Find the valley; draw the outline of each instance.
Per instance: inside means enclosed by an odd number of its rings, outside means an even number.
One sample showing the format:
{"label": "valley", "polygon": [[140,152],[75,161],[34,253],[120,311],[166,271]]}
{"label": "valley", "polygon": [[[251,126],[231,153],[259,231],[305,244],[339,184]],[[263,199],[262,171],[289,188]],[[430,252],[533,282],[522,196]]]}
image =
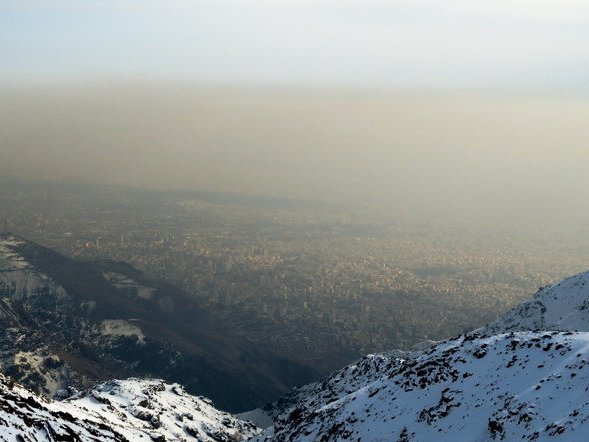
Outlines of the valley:
{"label": "valley", "polygon": [[[237,417],[218,410],[209,399],[189,394],[188,388],[219,395],[207,382],[224,383],[227,389],[216,401],[223,404],[230,398],[247,398],[247,388],[264,395],[264,361],[276,369],[277,361],[271,353],[261,352],[243,367],[247,371],[235,371],[236,363],[215,353],[239,342],[223,329],[200,317],[197,335],[182,318],[190,317],[190,323],[203,312],[168,285],[147,279],[127,264],[77,262],[22,238],[4,234],[0,238],[0,282],[2,333],[0,340],[2,369],[11,376],[0,375],[0,441],[133,441],[284,442],[392,440],[397,442],[526,440],[533,441],[582,441],[589,425],[589,403],[582,389],[587,383],[589,360],[589,272],[580,273],[553,285],[541,287],[535,295],[487,325],[442,342],[421,342],[409,351],[397,350],[368,355],[316,381],[296,388],[261,408]],[[165,340],[174,333],[196,345],[198,358],[175,340]],[[247,360],[249,347],[237,349],[237,358]],[[185,386],[156,378],[152,375],[183,380]],[[192,378],[175,369],[186,364]],[[176,311],[182,300],[184,312]],[[246,420],[250,415],[259,425]]]}
{"label": "valley", "polygon": [[153,192],[115,187],[86,185],[75,187],[64,183],[25,184],[7,181],[0,190],[1,215],[15,232],[77,259],[94,261],[106,259],[127,262],[152,277],[165,280],[185,291],[207,309],[216,310],[224,324],[252,343],[325,374],[365,354],[397,348],[408,348],[423,340],[446,339],[493,320],[541,286],[583,270],[585,257],[589,252],[589,243],[581,233],[583,226],[571,226],[567,233],[550,225],[493,225],[464,221],[417,223],[401,215],[388,221],[342,207],[300,201],[197,192]]}
{"label": "valley", "polygon": [[311,381],[319,374],[315,370],[257,347],[236,333],[221,320],[227,314],[222,311],[204,307],[193,297],[169,284],[146,277],[127,263],[104,261],[95,263],[70,259],[38,244],[3,233],[0,237],[0,301],[2,308],[0,312],[0,350],[2,371],[37,392],[51,397],[66,387],[89,388],[98,381],[135,376],[152,376],[182,383],[190,393],[207,395],[227,411],[245,411],[272,399],[294,385]]}

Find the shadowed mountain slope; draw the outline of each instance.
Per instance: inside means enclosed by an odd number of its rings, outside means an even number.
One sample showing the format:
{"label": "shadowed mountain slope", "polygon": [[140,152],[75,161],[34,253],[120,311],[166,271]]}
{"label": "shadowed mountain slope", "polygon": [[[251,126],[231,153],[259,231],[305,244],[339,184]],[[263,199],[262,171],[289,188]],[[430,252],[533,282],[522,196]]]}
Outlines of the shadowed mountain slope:
{"label": "shadowed mountain slope", "polygon": [[233,332],[222,319],[226,313],[219,307],[201,304],[188,294],[167,283],[149,278],[128,264],[104,261],[96,263],[73,260],[32,242],[9,235],[0,235],[0,323],[3,327],[0,333],[0,361],[5,372],[32,388],[51,394],[65,386],[73,385],[84,387],[100,380],[133,376],[154,376],[181,383],[192,393],[201,394],[211,398],[222,408],[234,411],[252,408],[273,398],[293,385],[308,382],[317,376],[313,370],[258,348]]}

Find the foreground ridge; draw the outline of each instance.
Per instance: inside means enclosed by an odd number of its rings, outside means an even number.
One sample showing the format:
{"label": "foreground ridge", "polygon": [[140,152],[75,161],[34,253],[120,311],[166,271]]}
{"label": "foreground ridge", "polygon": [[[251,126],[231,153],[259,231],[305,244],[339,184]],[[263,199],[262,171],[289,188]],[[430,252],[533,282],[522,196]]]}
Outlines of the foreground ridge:
{"label": "foreground ridge", "polygon": [[582,272],[551,286],[541,287],[534,296],[506,313],[498,320],[475,331],[488,336],[500,333],[515,331],[538,330],[581,331],[589,331],[589,272]]}
{"label": "foreground ridge", "polygon": [[[562,436],[561,440],[584,441],[589,431],[589,397],[587,393],[589,382],[589,333],[557,332],[519,332],[484,338],[474,335],[467,335],[442,343],[418,358],[386,363],[370,375],[374,380],[352,391],[334,396],[331,402],[320,396],[312,396],[279,418],[274,428],[257,437],[254,441],[397,441],[401,442],[522,440],[545,441]],[[351,385],[350,380],[342,377],[340,382]]]}
{"label": "foreground ridge", "polygon": [[248,439],[260,431],[252,423],[242,421],[229,414],[216,410],[208,399],[188,395],[179,384],[167,384],[160,380],[142,380],[138,379],[114,380],[100,384],[89,390],[75,393],[64,401],[52,401],[37,395],[0,374],[0,441],[160,441],[235,442]]}

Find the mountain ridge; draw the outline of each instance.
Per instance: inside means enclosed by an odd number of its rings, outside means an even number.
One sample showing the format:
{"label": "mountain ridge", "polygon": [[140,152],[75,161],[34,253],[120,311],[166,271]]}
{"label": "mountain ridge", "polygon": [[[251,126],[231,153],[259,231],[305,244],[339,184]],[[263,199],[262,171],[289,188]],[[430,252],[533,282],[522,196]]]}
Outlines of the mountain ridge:
{"label": "mountain ridge", "polygon": [[[500,440],[553,441],[585,441],[589,426],[589,272],[582,272],[551,286],[542,287],[532,298],[505,313],[499,320],[444,342],[427,342],[407,352],[397,350],[367,356],[315,382],[298,387],[265,408],[275,424],[264,430],[212,408],[210,401],[188,395],[180,385],[149,379],[110,380],[79,392],[72,388],[60,390],[58,403],[35,397],[6,377],[0,376],[0,417],[9,427],[29,431],[25,422],[38,422],[30,428],[32,440],[56,440],[76,430],[85,441],[99,434],[98,440],[141,440],[144,436],[154,440],[194,440],[231,442],[247,438],[253,442],[370,441],[424,442],[445,441],[490,442]],[[63,377],[78,374],[43,340],[37,349],[19,334],[19,328],[39,327],[38,334],[54,331],[47,325],[56,318],[99,342],[84,342],[91,354],[94,344],[104,350],[107,362],[132,349],[137,352],[149,351],[153,334],[161,329],[145,319],[173,317],[181,298],[164,291],[124,263],[70,263],[67,258],[44,255],[33,243],[0,236],[0,323],[5,326],[0,339],[0,363],[12,351],[15,373],[28,366],[25,381],[61,371]],[[88,281],[67,282],[79,274],[78,265],[86,274],[90,265],[99,287],[114,287],[116,291],[107,293],[104,305],[92,305],[101,299],[86,296]],[[197,349],[202,356],[228,344],[221,339],[208,340]],[[108,312],[129,296],[137,304],[118,309],[114,316]],[[79,429],[57,411],[73,416],[81,412]],[[176,345],[175,336],[183,326],[167,329],[165,337]],[[182,398],[182,407],[204,413],[200,414],[178,412],[177,396]],[[20,419],[16,424],[2,414],[2,406]],[[225,382],[231,378],[215,370],[210,377]],[[66,315],[77,308],[84,313],[72,319]],[[188,317],[200,313],[193,308],[181,312]],[[56,378],[44,378],[45,383],[58,387]],[[19,349],[7,348],[10,337]],[[43,273],[32,275],[38,269],[45,270],[56,279]],[[222,338],[223,328],[213,328]],[[88,357],[89,370],[96,369]],[[246,382],[256,375],[249,372]],[[109,372],[108,364],[99,367]]]}
{"label": "mountain ridge", "polygon": [[490,335],[502,332],[530,330],[589,331],[589,270],[569,277],[556,284],[542,287],[529,300],[525,301],[507,312],[498,320],[476,330],[478,334]]}
{"label": "mountain ridge", "polygon": [[293,385],[309,382],[316,376],[313,370],[260,349],[236,334],[216,316],[217,312],[201,304],[190,295],[167,283],[149,278],[128,264],[109,261],[91,262],[73,260],[45,247],[10,234],[1,234],[0,239],[0,323],[4,326],[0,333],[0,363],[6,373],[32,388],[50,395],[63,386],[86,388],[98,381],[135,376],[159,377],[182,383],[190,392],[211,397],[220,407],[234,411],[250,409],[272,399]]}
{"label": "mountain ridge", "polygon": [[158,379],[139,379],[113,380],[99,384],[88,390],[78,391],[60,401],[52,401],[34,394],[5,376],[0,375],[0,441],[106,441],[129,442],[150,441],[239,442],[260,432],[252,423],[240,420],[213,407],[210,401],[204,398],[191,396],[178,384],[168,384]]}
{"label": "mountain ridge", "polygon": [[542,287],[533,297],[512,309],[495,322],[450,340],[409,352],[391,352],[367,356],[313,384],[299,388],[274,403],[275,425],[254,438],[254,442],[367,440],[409,442],[449,441],[488,442],[498,440],[550,441],[555,440],[584,441],[589,430],[589,402],[584,396],[589,380],[589,272],[582,272],[551,286]]}
{"label": "mountain ridge", "polygon": [[325,395],[312,396],[278,418],[275,426],[252,441],[361,441],[477,441],[514,440],[547,441],[564,433],[568,441],[583,441],[589,429],[589,402],[579,385],[589,385],[589,332],[515,332],[488,337],[467,335],[442,343],[415,359],[387,361],[379,366],[378,374],[367,382],[359,382],[355,389],[325,400]]}

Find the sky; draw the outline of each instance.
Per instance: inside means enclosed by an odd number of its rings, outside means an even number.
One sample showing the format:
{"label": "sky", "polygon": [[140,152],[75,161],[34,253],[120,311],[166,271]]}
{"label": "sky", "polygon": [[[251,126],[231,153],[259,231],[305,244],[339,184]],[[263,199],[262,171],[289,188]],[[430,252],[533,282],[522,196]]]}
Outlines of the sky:
{"label": "sky", "polygon": [[174,89],[161,90],[97,88],[93,90],[80,89],[5,93],[0,101],[0,174],[46,179],[77,180],[126,185],[151,189],[190,189],[328,201],[391,215],[422,216],[426,219],[466,217],[544,221],[550,218],[589,220],[585,194],[589,186],[589,148],[589,99],[442,94],[399,94],[304,90],[271,91],[210,89],[206,90]]}
{"label": "sky", "polygon": [[582,0],[165,0],[1,0],[0,13],[0,173],[36,179],[86,180],[158,189],[183,188],[368,204],[393,214],[405,211],[433,217],[468,213],[510,220],[519,212],[536,221],[551,215],[589,217],[585,194],[589,181],[584,165],[589,164],[589,2]]}
{"label": "sky", "polygon": [[136,80],[295,85],[414,88],[587,89],[585,80],[589,75],[589,3],[582,0],[217,0],[3,0],[0,5],[0,84]]}

